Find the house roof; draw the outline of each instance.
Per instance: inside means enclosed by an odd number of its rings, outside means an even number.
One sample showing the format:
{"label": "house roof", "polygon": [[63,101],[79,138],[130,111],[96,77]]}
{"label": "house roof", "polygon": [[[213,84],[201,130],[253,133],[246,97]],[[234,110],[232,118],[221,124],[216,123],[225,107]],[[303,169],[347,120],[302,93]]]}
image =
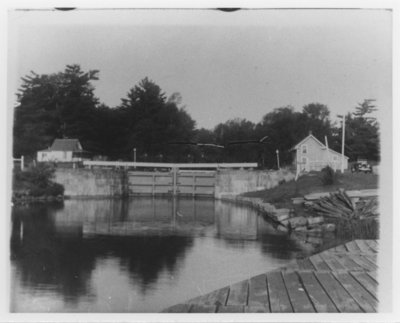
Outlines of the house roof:
{"label": "house roof", "polygon": [[[310,134],[293,147],[291,150],[295,150],[299,148],[299,146],[300,146],[304,143],[310,139],[311,139],[317,142],[321,147],[321,149],[325,149],[327,148],[324,144],[311,134]],[[329,152],[341,155],[341,153],[340,153],[329,148]],[[348,159],[350,157],[345,156],[344,157]]]}
{"label": "house roof", "polygon": [[78,139],[55,139],[51,147],[41,151],[69,151],[78,152],[83,151],[82,147]]}

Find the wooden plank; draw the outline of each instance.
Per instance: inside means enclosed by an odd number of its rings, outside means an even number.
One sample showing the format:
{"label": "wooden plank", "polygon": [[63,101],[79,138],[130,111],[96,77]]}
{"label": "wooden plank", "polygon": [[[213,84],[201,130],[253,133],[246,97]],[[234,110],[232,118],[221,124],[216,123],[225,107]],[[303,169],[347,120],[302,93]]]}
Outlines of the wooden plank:
{"label": "wooden plank", "polygon": [[230,289],[228,298],[227,303],[227,305],[247,305],[248,287],[248,280],[243,281],[230,286],[229,289]]}
{"label": "wooden plank", "polygon": [[376,253],[378,252],[378,244],[376,240],[365,240],[365,243],[369,245],[369,246],[375,254]]}
{"label": "wooden plank", "polygon": [[198,304],[207,305],[226,305],[227,298],[229,293],[229,287],[224,287],[226,288],[218,289],[212,292],[201,296],[195,299],[191,301]]}
{"label": "wooden plank", "polygon": [[217,310],[217,313],[243,313],[244,311],[244,306],[242,305],[229,305],[225,306],[219,306]]}
{"label": "wooden plank", "polygon": [[359,306],[355,301],[338,282],[332,275],[331,273],[322,273],[316,272],[315,274],[318,280],[328,294],[331,300],[333,301],[340,312],[346,313],[363,312]]}
{"label": "wooden plank", "polygon": [[179,304],[172,306],[162,311],[164,313],[188,313],[190,309],[191,305],[192,304]]}
{"label": "wooden plank", "polygon": [[369,313],[376,312],[377,307],[377,303],[375,299],[371,295],[371,294],[366,291],[349,273],[333,273],[336,278],[346,290],[361,307],[365,313]]}
{"label": "wooden plank", "polygon": [[330,270],[329,266],[327,265],[321,257],[320,255],[316,254],[308,258],[316,269],[317,270]]}
{"label": "wooden plank", "polygon": [[357,245],[360,249],[363,252],[361,253],[365,253],[368,254],[373,252],[371,248],[369,246],[365,241],[366,240],[360,240],[359,239],[355,240],[355,241]]}
{"label": "wooden plank", "polygon": [[346,242],[346,246],[349,251],[349,252],[354,253],[360,253],[361,250],[360,249],[356,244],[354,240],[352,241],[351,241],[347,243]]}
{"label": "wooden plank", "polygon": [[267,278],[266,274],[262,274],[254,277],[249,280],[249,290],[248,305],[251,306],[258,306],[265,307],[269,310],[270,305],[269,302],[267,286]]}
{"label": "wooden plank", "polygon": [[321,257],[329,267],[331,270],[335,271],[340,270],[344,270],[345,268],[336,258],[334,254],[331,253],[331,254],[323,252],[319,254]]}
{"label": "wooden plank", "polygon": [[350,254],[344,254],[342,255],[338,254],[337,256],[336,254],[336,259],[348,270],[363,270],[363,268],[352,260],[352,255]]}
{"label": "wooden plank", "polygon": [[376,282],[378,282],[377,273],[377,271],[370,271],[366,273]]}
{"label": "wooden plank", "polygon": [[245,308],[245,312],[248,313],[269,313],[270,311],[270,309],[265,306],[246,306]]}
{"label": "wooden plank", "polygon": [[270,304],[272,314],[273,313],[289,313],[294,312],[292,308],[281,273],[277,271],[267,273],[267,282],[269,294]]}
{"label": "wooden plank", "polygon": [[197,304],[193,304],[190,309],[189,312],[190,313],[215,313],[216,311],[216,306],[209,306]]}
{"label": "wooden plank", "polygon": [[334,304],[330,299],[322,287],[314,276],[313,272],[307,271],[299,271],[299,275],[302,281],[304,287],[317,312],[323,313],[330,312],[338,312],[338,311]]}
{"label": "wooden plank", "polygon": [[300,270],[315,270],[315,268],[312,264],[310,260],[307,258],[305,259],[301,259],[297,260],[297,263]]}
{"label": "wooden plank", "polygon": [[377,270],[378,267],[374,264],[368,260],[362,255],[352,255],[352,260],[361,266],[366,270],[368,271],[372,271]]}
{"label": "wooden plank", "polygon": [[355,272],[351,271],[350,273],[364,288],[365,289],[377,300],[378,300],[377,291],[377,286],[378,288],[377,282],[372,279],[367,273],[363,272]]}
{"label": "wooden plank", "polygon": [[344,245],[338,245],[340,246],[336,246],[335,249],[336,252],[348,252],[348,251],[345,247]]}
{"label": "wooden plank", "polygon": [[315,312],[314,308],[306,293],[306,292],[299,279],[298,275],[294,271],[289,273],[283,273],[283,277],[286,287],[294,312],[305,313]]}

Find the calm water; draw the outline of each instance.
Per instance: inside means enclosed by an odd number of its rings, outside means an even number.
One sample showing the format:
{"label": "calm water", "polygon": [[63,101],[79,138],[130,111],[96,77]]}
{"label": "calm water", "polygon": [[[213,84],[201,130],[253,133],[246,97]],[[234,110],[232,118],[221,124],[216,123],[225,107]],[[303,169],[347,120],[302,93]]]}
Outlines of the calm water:
{"label": "calm water", "polygon": [[135,198],[128,200],[69,200],[60,205],[41,205],[26,207],[15,207],[12,216],[11,261],[11,311],[16,312],[157,312],[167,307],[199,295],[284,265],[297,257],[309,254],[312,250],[308,247],[275,230],[272,225],[248,208],[212,200]]}

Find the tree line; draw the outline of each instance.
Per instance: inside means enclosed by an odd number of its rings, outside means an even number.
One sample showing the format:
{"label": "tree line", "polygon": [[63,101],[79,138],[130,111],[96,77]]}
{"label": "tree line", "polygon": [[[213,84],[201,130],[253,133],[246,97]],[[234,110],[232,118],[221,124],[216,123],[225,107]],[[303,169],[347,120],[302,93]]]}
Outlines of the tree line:
{"label": "tree line", "polygon": [[[276,167],[276,151],[279,150],[281,164],[290,164],[292,160],[291,148],[310,133],[322,142],[327,137],[330,148],[341,151],[341,123],[331,121],[330,111],[326,105],[319,103],[311,103],[304,106],[299,113],[291,106],[279,107],[265,114],[258,124],[245,119],[232,119],[218,125],[212,129],[197,128],[196,123],[182,105],[182,99],[179,93],[174,93],[168,97],[154,81],[145,78],[131,88],[118,106],[109,107],[99,101],[95,95],[93,82],[98,80],[99,70],[83,71],[79,65],[67,65],[64,71],[56,73],[39,75],[33,72],[22,78],[22,84],[17,94],[17,105],[14,110],[13,149],[14,158],[22,155],[34,157],[37,151],[47,148],[55,138],[78,138],[84,148],[95,156],[102,156],[112,160],[132,160],[135,147],[138,161],[181,162],[258,162],[261,166],[269,168]],[[345,153],[350,159],[365,158],[372,160],[379,160],[379,127],[377,121],[370,114],[375,111],[374,100],[365,100],[346,115],[346,138]],[[226,147],[222,148],[209,145],[196,145],[192,143],[208,143]],[[259,143],[255,141],[266,136],[266,139]],[[255,142],[238,143],[246,140]],[[228,144],[237,141],[235,145]]]}

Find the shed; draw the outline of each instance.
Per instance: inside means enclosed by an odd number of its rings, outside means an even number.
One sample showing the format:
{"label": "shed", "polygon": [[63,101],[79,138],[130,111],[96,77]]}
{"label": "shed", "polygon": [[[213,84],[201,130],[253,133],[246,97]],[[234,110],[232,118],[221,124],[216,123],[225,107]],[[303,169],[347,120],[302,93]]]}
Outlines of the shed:
{"label": "shed", "polygon": [[84,151],[78,139],[55,139],[52,145],[48,149],[42,150],[37,152],[37,162],[77,162],[87,160],[88,152]]}

